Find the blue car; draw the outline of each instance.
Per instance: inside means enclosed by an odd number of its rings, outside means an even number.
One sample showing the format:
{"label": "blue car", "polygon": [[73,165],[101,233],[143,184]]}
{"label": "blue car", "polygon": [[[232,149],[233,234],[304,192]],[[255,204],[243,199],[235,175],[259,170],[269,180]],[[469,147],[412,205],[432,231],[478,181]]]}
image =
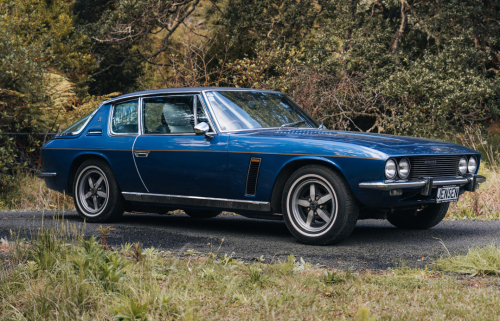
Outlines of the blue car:
{"label": "blue car", "polygon": [[359,219],[386,219],[398,228],[425,229],[436,225],[445,217],[450,203],[467,191],[474,192],[485,177],[477,175],[481,154],[469,148],[441,141],[408,137],[327,130],[283,93],[266,90],[204,87],[151,90],[124,95],[104,102],[94,111],[45,144],[41,150],[43,170],[37,176],[44,178],[48,188],[73,196],[78,214],[88,222],[110,222],[119,219],[125,211],[164,213],[179,208],[192,218],[213,218],[223,211],[230,211],[249,217],[283,219],[291,233],[300,241],[309,244],[333,244],[349,236]]}

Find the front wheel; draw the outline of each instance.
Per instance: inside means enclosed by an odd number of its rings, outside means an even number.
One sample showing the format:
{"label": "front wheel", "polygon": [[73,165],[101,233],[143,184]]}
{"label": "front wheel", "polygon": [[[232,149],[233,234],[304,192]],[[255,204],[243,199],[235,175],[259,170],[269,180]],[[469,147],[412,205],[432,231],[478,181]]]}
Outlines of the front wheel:
{"label": "front wheel", "polygon": [[421,210],[411,210],[395,211],[389,214],[387,218],[390,223],[395,226],[402,229],[427,229],[432,227],[436,225],[442,221],[446,215],[449,208],[449,203],[442,203],[438,204],[432,204],[425,208]]}
{"label": "front wheel", "polygon": [[318,165],[308,165],[299,169],[291,175],[285,186],[282,198],[285,222],[290,232],[300,241],[307,244],[322,245],[337,243],[349,236],[355,227],[359,214],[358,205],[347,183],[343,177],[334,171],[326,167]]}
{"label": "front wheel", "polygon": [[78,214],[88,222],[111,222],[120,218],[124,211],[125,207],[125,201],[111,169],[107,163],[102,160],[96,159],[91,159],[84,162],[77,171],[73,186],[75,206]]}

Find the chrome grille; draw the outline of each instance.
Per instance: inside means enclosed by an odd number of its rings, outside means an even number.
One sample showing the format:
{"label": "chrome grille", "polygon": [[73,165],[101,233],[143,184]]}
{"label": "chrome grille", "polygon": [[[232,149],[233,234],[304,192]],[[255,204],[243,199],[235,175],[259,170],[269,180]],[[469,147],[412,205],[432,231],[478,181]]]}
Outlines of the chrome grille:
{"label": "chrome grille", "polygon": [[413,157],[409,157],[411,166],[409,178],[432,177],[454,177],[459,175],[458,168],[458,164],[462,155],[453,155],[451,156],[433,156]]}

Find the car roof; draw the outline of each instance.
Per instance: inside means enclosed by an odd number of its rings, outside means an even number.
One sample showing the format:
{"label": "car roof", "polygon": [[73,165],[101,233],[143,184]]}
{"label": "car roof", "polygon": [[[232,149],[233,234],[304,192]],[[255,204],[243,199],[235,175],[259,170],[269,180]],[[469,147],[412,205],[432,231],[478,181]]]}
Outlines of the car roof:
{"label": "car roof", "polygon": [[135,92],[126,94],[107,100],[102,104],[108,103],[119,100],[136,97],[156,95],[162,94],[183,93],[197,93],[205,91],[251,91],[277,93],[281,93],[281,92],[269,90],[257,89],[247,88],[225,87],[179,87],[177,88],[170,88],[150,90]]}

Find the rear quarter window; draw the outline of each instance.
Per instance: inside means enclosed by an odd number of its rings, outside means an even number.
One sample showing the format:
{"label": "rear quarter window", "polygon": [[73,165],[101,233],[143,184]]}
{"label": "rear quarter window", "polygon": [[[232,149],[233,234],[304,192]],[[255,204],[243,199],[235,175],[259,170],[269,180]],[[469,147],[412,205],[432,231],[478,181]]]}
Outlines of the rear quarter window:
{"label": "rear quarter window", "polygon": [[81,119],[60,133],[60,136],[65,136],[74,135],[78,133],[84,128],[88,121],[93,115],[96,112],[94,111]]}

